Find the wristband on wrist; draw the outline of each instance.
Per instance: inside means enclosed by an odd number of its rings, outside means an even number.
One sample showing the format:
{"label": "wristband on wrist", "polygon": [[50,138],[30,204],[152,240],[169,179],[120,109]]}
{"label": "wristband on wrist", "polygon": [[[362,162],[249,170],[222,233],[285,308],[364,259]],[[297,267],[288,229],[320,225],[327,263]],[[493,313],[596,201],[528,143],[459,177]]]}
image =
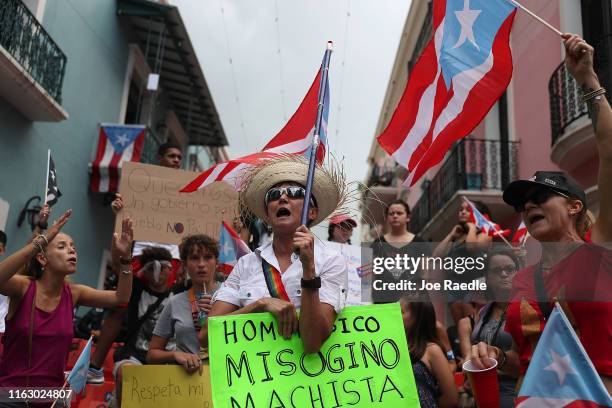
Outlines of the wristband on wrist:
{"label": "wristband on wrist", "polygon": [[593,99],[599,100],[603,97],[601,96],[606,94],[605,88],[601,87],[600,88],[587,93],[584,93],[582,97],[582,102],[585,103]]}

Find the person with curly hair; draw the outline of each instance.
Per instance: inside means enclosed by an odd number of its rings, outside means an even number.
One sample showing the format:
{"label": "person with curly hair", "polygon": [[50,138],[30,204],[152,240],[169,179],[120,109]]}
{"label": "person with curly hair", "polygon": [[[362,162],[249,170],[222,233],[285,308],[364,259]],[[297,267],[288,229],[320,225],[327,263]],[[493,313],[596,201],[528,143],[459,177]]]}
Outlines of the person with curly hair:
{"label": "person with curly hair", "polygon": [[[211,309],[211,300],[218,287],[217,261],[218,257],[218,242],[207,235],[198,234],[184,237],[179,247],[181,260],[191,282],[191,288],[171,297],[156,324],[151,341],[147,357],[147,361],[152,364],[175,363],[183,366],[189,374],[201,370],[201,359],[206,357],[206,350],[200,350],[198,335]],[[176,338],[176,349],[172,351],[166,351],[166,345],[171,338]]]}

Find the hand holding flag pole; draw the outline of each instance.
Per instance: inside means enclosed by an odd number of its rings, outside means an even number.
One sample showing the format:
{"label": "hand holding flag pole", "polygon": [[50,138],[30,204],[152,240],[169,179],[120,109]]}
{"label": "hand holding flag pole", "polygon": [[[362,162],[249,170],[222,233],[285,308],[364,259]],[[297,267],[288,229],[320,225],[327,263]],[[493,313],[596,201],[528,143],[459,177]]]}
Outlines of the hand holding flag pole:
{"label": "hand holding flag pole", "polygon": [[474,224],[484,232],[490,235],[490,230],[494,231],[493,232],[492,236],[496,236],[501,238],[510,248],[513,248],[512,243],[511,245],[503,235],[503,232],[498,225],[488,219],[482,214],[480,212],[468,198],[462,195],[463,200],[468,204],[470,210],[475,221]]}
{"label": "hand holding flag pole", "polygon": [[321,75],[318,98],[318,104],[316,120],[315,124],[313,141],[310,152],[309,165],[305,190],[305,194],[304,203],[301,215],[301,225],[307,225],[308,221],[308,215],[310,204],[310,199],[312,192],[312,187],[316,162],[317,151],[321,140],[319,139],[324,108],[325,95],[327,88],[325,85],[327,82],[330,58],[333,47],[333,43],[328,41],[321,68]]}
{"label": "hand holding flag pole", "polygon": [[49,175],[50,159],[50,149],[48,149],[48,157],[45,175],[44,200],[43,205],[47,203],[49,182],[48,184],[49,179]]}

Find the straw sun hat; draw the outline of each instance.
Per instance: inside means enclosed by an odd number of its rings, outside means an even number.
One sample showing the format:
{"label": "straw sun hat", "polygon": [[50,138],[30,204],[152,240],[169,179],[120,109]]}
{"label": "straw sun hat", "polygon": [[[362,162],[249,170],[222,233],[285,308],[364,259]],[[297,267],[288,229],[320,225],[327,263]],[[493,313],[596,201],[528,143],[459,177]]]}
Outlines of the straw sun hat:
{"label": "straw sun hat", "polygon": [[[275,185],[284,182],[295,182],[305,186],[308,172],[308,163],[302,156],[288,155],[281,155],[263,162],[251,169],[245,178],[240,193],[240,205],[265,222],[269,224],[269,218],[266,211],[265,198],[267,191]],[[313,182],[312,192],[318,207],[318,214],[316,219],[312,222],[311,226],[318,224],[343,205],[347,195],[344,173],[335,164],[330,164],[328,169],[317,164]]]}

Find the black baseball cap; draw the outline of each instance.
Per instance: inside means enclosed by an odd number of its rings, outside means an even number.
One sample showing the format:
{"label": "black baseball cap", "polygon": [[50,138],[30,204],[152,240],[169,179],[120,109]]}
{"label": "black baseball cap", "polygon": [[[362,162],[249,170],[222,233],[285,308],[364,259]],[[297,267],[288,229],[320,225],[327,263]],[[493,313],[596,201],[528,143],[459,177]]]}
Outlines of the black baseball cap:
{"label": "black baseball cap", "polygon": [[563,193],[571,197],[581,201],[586,208],[586,197],[585,193],[577,182],[570,176],[566,173],[561,171],[537,171],[529,180],[517,180],[510,183],[505,189],[503,193],[503,200],[508,204],[514,207],[520,206],[526,202],[529,193],[536,187],[545,187],[549,189]]}

